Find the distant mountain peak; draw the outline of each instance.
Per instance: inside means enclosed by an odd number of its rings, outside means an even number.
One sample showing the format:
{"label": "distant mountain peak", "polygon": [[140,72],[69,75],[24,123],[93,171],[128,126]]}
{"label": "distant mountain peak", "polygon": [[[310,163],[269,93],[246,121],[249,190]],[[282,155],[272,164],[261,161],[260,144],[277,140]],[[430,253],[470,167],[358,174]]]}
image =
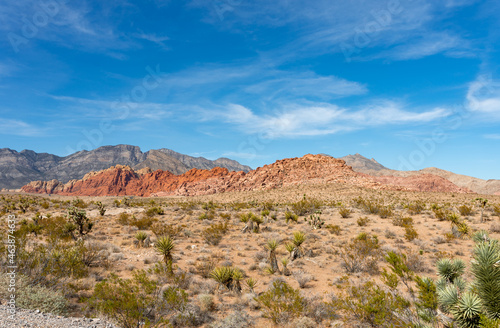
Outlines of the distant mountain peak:
{"label": "distant mountain peak", "polygon": [[194,157],[182,154],[166,148],[144,152],[138,146],[123,144],[102,146],[90,151],[84,150],[62,157],[46,153],[38,153],[26,149],[20,152],[7,148],[0,149],[0,188],[17,189],[32,181],[43,180],[51,180],[55,179],[63,183],[76,179],[80,179],[90,171],[100,171],[116,165],[126,165],[136,170],[148,167],[153,170],[161,169],[176,174],[181,174],[193,168],[204,169],[211,169],[217,167],[226,168],[231,171],[242,171],[247,172],[251,170],[250,166],[243,165],[234,160],[222,158],[213,161],[200,157]]}

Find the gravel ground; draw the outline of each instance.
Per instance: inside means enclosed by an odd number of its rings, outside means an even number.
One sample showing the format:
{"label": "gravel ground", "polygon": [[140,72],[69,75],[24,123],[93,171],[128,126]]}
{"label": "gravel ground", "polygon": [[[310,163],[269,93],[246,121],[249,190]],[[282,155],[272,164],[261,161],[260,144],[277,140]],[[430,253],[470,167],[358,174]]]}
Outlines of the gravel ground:
{"label": "gravel ground", "polygon": [[4,305],[0,305],[0,328],[120,328],[101,319],[95,318],[84,318],[64,317],[51,314],[42,313],[37,310],[29,310],[17,309],[16,313],[13,320],[9,318],[8,308]]}

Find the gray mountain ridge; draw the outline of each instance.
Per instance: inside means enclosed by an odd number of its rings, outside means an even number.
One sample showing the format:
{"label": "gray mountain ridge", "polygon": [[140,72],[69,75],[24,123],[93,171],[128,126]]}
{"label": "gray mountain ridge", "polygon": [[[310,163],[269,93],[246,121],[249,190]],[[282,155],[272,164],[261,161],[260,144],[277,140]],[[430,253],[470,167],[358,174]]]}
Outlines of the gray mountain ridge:
{"label": "gray mountain ridge", "polygon": [[46,181],[56,179],[64,183],[74,179],[81,179],[87,172],[103,170],[116,165],[127,165],[135,169],[148,167],[154,170],[160,169],[177,174],[181,174],[193,168],[204,169],[211,169],[215,167],[222,167],[232,171],[243,171],[247,172],[251,170],[250,166],[243,165],[234,160],[222,158],[213,161],[202,157],[194,157],[182,154],[166,148],[144,152],[137,146],[127,145],[118,145],[114,146],[105,146],[89,151],[84,150],[62,157],[46,153],[37,153],[31,150],[24,150],[20,152],[7,148],[0,149],[0,188],[17,189],[32,181],[41,180]]}
{"label": "gray mountain ridge", "polygon": [[500,194],[500,180],[491,179],[489,180],[485,180],[469,176],[459,174],[433,167],[430,167],[415,171],[401,171],[390,169],[382,165],[373,159],[369,159],[359,154],[349,155],[339,158],[345,160],[347,165],[351,166],[355,172],[356,171],[374,176],[388,176],[405,177],[428,173],[436,175],[446,179],[460,187],[467,188],[479,194]]}

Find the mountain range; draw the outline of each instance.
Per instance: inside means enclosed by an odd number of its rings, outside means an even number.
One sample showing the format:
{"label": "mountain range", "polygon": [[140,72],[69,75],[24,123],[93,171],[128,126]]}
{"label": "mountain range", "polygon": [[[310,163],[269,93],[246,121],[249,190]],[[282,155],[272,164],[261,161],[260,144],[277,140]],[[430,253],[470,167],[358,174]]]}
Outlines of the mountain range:
{"label": "mountain range", "polygon": [[448,180],[459,187],[466,188],[480,194],[500,194],[500,180],[490,179],[491,180],[486,180],[459,174],[433,167],[425,168],[421,170],[413,171],[400,171],[390,169],[382,165],[373,159],[369,159],[359,154],[350,155],[340,158],[346,161],[347,164],[352,167],[354,171],[359,172],[378,177],[384,176],[401,177],[410,177],[425,174],[430,174],[439,176]]}
{"label": "mountain range", "polygon": [[178,175],[186,172],[193,168],[208,170],[217,167],[226,168],[230,171],[242,171],[247,172],[251,170],[250,166],[242,165],[236,161],[226,158],[221,158],[212,161],[202,157],[194,157],[178,153],[169,149],[161,149],[144,152],[137,146],[125,145],[117,145],[115,146],[104,146],[91,151],[83,150],[67,156],[62,157],[46,153],[37,153],[31,150],[24,150],[20,152],[7,148],[0,149],[0,188],[13,189],[20,188],[32,181],[41,180],[47,181],[55,179],[63,183],[73,180],[82,178],[89,172],[103,170],[116,165],[126,165],[136,170],[148,167],[152,170],[160,169]]}

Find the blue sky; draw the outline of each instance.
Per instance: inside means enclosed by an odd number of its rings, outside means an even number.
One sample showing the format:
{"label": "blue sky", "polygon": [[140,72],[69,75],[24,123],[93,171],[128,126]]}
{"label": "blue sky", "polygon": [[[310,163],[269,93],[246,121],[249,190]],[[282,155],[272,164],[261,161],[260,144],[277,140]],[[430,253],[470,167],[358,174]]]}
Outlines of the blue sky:
{"label": "blue sky", "polygon": [[105,145],[130,144],[140,146],[142,150],[169,148],[182,153],[214,159],[222,156],[232,158],[255,168],[282,158],[302,156],[307,153],[325,153],[336,157],[359,153],[394,169],[419,169],[432,166],[482,178],[500,179],[500,3],[496,1],[447,0],[443,1],[406,0],[369,1],[283,0],[191,0],[109,1],[17,0],[0,3],[0,146],[18,150],[27,149],[61,155]]}

